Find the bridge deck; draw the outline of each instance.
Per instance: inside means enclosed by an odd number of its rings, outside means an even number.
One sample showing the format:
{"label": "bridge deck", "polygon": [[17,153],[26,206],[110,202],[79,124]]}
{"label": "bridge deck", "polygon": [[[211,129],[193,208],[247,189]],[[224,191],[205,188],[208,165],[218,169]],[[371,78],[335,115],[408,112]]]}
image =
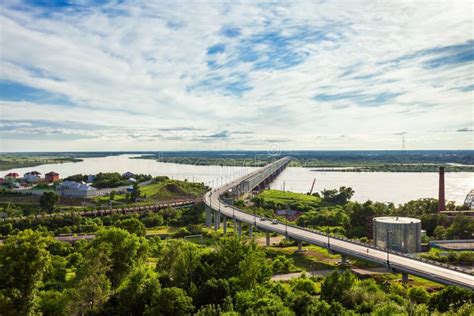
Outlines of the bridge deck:
{"label": "bridge deck", "polygon": [[[291,238],[320,246],[327,247],[329,242],[331,250],[346,255],[366,260],[375,263],[388,266],[392,269],[400,272],[404,272],[423,277],[443,284],[456,285],[472,289],[474,289],[474,276],[469,274],[438,265],[432,264],[408,257],[407,255],[398,254],[393,252],[389,253],[389,262],[387,265],[387,252],[355,241],[347,240],[328,236],[322,233],[308,230],[300,227],[288,226],[283,223],[278,223],[274,224],[268,220],[262,220],[262,218],[245,212],[227,204],[220,200],[220,196],[229,190],[238,185],[248,177],[252,177],[272,166],[268,165],[221,187],[207,193],[204,200],[208,207],[219,212],[223,215],[254,226],[266,231],[287,235]],[[274,163],[281,163],[281,160]]]}

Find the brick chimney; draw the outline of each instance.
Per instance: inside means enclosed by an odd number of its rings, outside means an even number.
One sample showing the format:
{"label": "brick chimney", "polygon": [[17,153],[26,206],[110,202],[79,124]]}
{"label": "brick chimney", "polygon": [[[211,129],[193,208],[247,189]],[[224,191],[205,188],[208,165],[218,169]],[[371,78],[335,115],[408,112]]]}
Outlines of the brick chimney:
{"label": "brick chimney", "polygon": [[445,211],[445,181],[444,176],[445,170],[444,172],[444,167],[439,167],[439,187],[438,206],[438,212]]}

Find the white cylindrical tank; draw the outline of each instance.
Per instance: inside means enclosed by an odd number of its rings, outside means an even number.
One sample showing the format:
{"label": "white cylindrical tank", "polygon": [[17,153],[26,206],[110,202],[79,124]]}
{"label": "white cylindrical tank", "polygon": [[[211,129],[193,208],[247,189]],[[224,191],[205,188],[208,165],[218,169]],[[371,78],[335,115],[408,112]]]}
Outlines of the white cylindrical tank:
{"label": "white cylindrical tank", "polygon": [[388,248],[399,251],[408,253],[419,252],[421,251],[421,222],[419,219],[404,217],[377,217],[373,219],[373,230],[374,244],[379,247],[384,248]]}

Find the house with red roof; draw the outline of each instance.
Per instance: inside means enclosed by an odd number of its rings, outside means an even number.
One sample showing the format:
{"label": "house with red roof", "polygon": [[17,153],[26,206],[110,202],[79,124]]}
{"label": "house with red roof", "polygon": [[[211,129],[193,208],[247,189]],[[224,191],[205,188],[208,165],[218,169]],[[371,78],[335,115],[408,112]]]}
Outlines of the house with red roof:
{"label": "house with red roof", "polygon": [[51,172],[45,174],[45,181],[51,183],[51,182],[55,182],[59,180],[59,174],[55,172],[51,171]]}
{"label": "house with red roof", "polygon": [[15,179],[19,177],[19,174],[14,172],[13,173],[9,173],[4,177],[10,179]]}

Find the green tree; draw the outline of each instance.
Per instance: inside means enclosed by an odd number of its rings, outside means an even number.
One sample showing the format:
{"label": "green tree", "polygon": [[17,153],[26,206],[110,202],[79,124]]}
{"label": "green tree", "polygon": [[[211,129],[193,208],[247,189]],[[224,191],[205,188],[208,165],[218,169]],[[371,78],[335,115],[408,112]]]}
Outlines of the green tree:
{"label": "green tree", "polygon": [[135,234],[139,236],[145,236],[146,234],[146,228],[144,224],[139,220],[137,218],[133,217],[134,218],[130,218],[119,221],[118,225],[115,225],[126,230],[131,234]]}
{"label": "green tree", "polygon": [[156,294],[153,298],[151,304],[147,306],[145,310],[144,315],[170,315],[179,316],[190,315],[194,309],[194,305],[192,303],[192,298],[188,296],[184,290],[180,288],[174,287],[169,288],[165,288],[158,292]]}
{"label": "green tree", "polygon": [[401,306],[400,306],[394,302],[385,302],[381,304],[376,306],[372,314],[370,315],[379,316],[384,316],[388,315],[397,316],[408,316],[408,312]]}
{"label": "green tree", "polygon": [[109,200],[112,201],[114,200],[117,193],[116,191],[112,190],[109,195]]}
{"label": "green tree", "polygon": [[338,271],[335,271],[327,275],[321,287],[321,298],[328,302],[337,301],[341,301],[344,295],[353,285],[357,279],[350,271],[347,270],[342,273]]}
{"label": "green tree", "polygon": [[433,294],[432,295],[429,301],[429,305],[431,309],[435,309],[442,312],[445,312],[451,309],[457,309],[463,305],[467,303],[472,303],[474,300],[474,292],[469,290],[463,289],[459,287],[453,286],[448,286],[444,288],[444,289]]}
{"label": "green tree", "polygon": [[436,226],[436,227],[433,232],[433,236],[438,240],[441,240],[446,239],[446,233],[447,235],[446,229],[442,226]]}
{"label": "green tree", "polygon": [[189,288],[195,277],[196,270],[200,264],[201,253],[199,249],[195,244],[182,240],[174,240],[166,243],[162,250],[159,258],[158,259],[157,270],[162,273],[164,272],[171,279],[174,286],[185,288]]}
{"label": "green tree", "polygon": [[51,255],[47,249],[54,241],[52,237],[27,229],[13,236],[8,237],[5,241],[4,245],[0,248],[0,314],[11,315],[30,315],[34,313],[38,301],[37,299],[38,291],[44,276],[51,267]]}
{"label": "green tree", "polygon": [[278,296],[270,292],[269,288],[262,285],[260,285],[251,289],[243,291],[237,292],[235,296],[236,306],[235,305],[236,310],[244,315],[295,315],[284,303]]}
{"label": "green tree", "polygon": [[40,203],[40,207],[50,213],[54,211],[54,207],[57,202],[59,201],[59,197],[57,193],[56,192],[48,191],[49,192],[45,192],[41,195],[39,203]]}
{"label": "green tree", "polygon": [[132,189],[132,191],[130,193],[130,197],[133,202],[136,202],[137,200],[141,195],[141,191],[137,183],[134,183]]}
{"label": "green tree", "polygon": [[424,304],[428,303],[430,297],[428,292],[427,292],[425,288],[419,287],[413,287],[408,290],[408,296],[412,302],[414,302],[418,304]]}
{"label": "green tree", "polygon": [[123,229],[114,227],[103,229],[98,232],[95,239],[90,244],[92,248],[108,249],[111,261],[111,267],[107,274],[108,278],[111,280],[112,288],[117,288],[124,277],[138,265],[144,263],[147,256],[148,245],[146,240],[143,238],[130,233]]}
{"label": "green tree", "polygon": [[157,273],[147,266],[140,266],[130,273],[111,298],[104,310],[105,314],[114,315],[143,315],[146,306],[151,304],[153,298],[160,290],[160,286]]}
{"label": "green tree", "polygon": [[112,262],[110,258],[111,253],[111,249],[102,244],[98,247],[89,249],[87,253],[86,258],[78,269],[73,284],[74,286],[67,292],[68,300],[65,310],[70,315],[82,315],[99,311],[102,306],[107,300],[111,291],[111,284],[106,274],[111,271],[111,266]]}
{"label": "green tree", "polygon": [[339,188],[339,190],[334,189],[332,190],[322,190],[321,194],[323,201],[329,203],[339,205],[344,205],[350,200],[353,195],[355,191],[352,188],[343,186]]}
{"label": "green tree", "polygon": [[474,234],[474,221],[471,221],[469,217],[461,215],[457,215],[454,220],[452,224],[448,227],[447,232],[447,237],[453,239],[467,239],[471,238]]}

